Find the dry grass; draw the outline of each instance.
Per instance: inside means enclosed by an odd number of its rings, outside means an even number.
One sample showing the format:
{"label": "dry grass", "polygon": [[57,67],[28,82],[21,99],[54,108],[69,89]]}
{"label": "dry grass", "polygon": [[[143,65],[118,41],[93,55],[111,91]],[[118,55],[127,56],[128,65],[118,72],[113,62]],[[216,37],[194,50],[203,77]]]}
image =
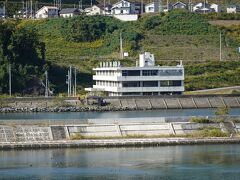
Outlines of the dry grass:
{"label": "dry grass", "polygon": [[215,20],[214,21],[210,21],[208,22],[212,25],[219,26],[229,27],[235,25],[240,25],[240,20]]}

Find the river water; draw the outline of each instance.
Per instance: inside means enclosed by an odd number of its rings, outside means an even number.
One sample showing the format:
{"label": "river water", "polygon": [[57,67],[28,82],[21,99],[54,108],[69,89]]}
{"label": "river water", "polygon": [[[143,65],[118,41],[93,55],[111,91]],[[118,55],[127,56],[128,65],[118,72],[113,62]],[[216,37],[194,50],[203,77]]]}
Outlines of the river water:
{"label": "river water", "polygon": [[[136,111],[126,111],[104,112],[60,112],[62,113],[57,112],[53,112],[43,113],[45,112],[37,113],[4,113],[0,114],[0,119],[5,119],[3,120],[12,119],[16,120],[19,119],[46,119],[48,120],[53,119],[57,120],[58,119],[89,119],[102,118],[100,119],[109,118],[125,118],[146,117],[158,117],[179,116],[209,116],[214,115],[215,109],[171,109],[167,110],[158,110]],[[233,115],[240,115],[240,108],[234,108],[230,110],[230,114]]]}
{"label": "river water", "polygon": [[239,179],[240,175],[240,145],[195,145],[191,146],[171,146],[139,148],[117,148],[77,149],[53,149],[16,151],[18,150],[6,151],[0,151],[0,179],[57,179],[90,179],[94,178],[99,179],[170,179],[192,179],[196,180],[215,179],[217,180],[222,179]]}

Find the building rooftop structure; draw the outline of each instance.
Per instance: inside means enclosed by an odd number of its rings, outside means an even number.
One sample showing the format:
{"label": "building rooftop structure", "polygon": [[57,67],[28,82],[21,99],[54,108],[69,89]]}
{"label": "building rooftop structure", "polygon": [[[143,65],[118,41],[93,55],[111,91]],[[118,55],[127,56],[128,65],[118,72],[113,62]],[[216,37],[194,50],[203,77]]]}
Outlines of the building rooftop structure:
{"label": "building rooftop structure", "polygon": [[139,55],[139,61],[136,62],[136,66],[132,67],[122,67],[119,61],[109,62],[101,62],[99,67],[92,69],[97,73],[92,77],[96,84],[91,88],[86,88],[85,91],[98,91],[107,92],[109,96],[132,96],[155,95],[161,95],[182,94],[184,90],[184,68],[181,62],[178,66],[155,66],[155,60],[154,55],[148,52]]}

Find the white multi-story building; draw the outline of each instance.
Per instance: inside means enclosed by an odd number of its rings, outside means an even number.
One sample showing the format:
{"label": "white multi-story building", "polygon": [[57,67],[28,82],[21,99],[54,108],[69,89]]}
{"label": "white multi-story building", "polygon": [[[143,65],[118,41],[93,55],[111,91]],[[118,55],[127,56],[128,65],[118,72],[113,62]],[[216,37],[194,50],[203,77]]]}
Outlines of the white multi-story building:
{"label": "white multi-story building", "polygon": [[92,69],[97,73],[92,77],[96,84],[91,88],[87,88],[84,90],[91,91],[100,91],[107,92],[109,96],[132,96],[153,95],[176,94],[182,94],[184,90],[184,68],[182,64],[175,66],[155,66],[154,55],[147,52],[143,53],[145,54],[140,54],[139,61],[135,67],[122,67],[119,62],[104,62],[100,64],[100,67]]}

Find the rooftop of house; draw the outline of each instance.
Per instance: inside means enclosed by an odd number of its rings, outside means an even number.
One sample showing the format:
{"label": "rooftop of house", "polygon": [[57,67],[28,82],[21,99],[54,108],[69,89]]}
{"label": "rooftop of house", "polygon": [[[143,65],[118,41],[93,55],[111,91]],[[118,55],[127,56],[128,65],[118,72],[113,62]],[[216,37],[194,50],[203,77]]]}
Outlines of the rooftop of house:
{"label": "rooftop of house", "polygon": [[66,8],[62,9],[59,13],[62,14],[66,14],[78,12],[80,11],[76,8]]}

